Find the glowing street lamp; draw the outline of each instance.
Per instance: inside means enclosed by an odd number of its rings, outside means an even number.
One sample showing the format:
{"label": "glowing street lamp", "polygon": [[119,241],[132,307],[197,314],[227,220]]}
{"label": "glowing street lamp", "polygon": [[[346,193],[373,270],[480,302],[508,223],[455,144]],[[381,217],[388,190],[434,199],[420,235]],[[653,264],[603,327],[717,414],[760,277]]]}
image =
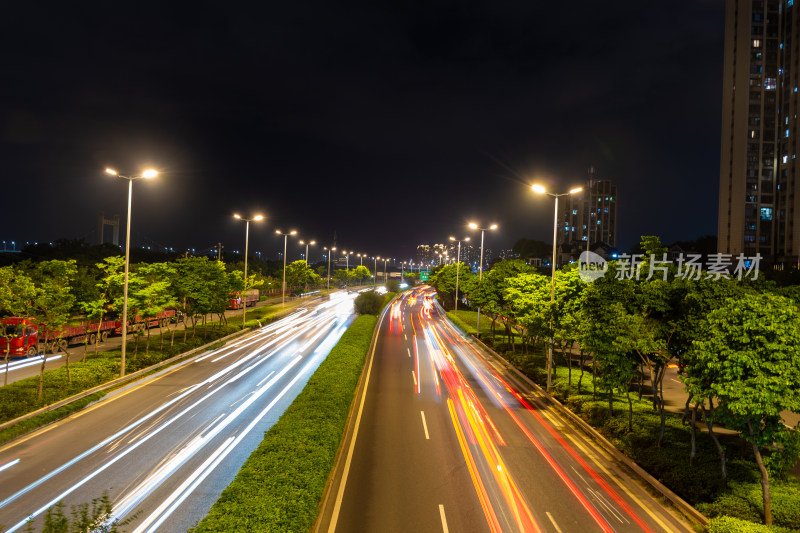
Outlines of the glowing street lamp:
{"label": "glowing street lamp", "polygon": [[246,320],[247,294],[247,267],[249,239],[249,221],[259,221],[263,220],[263,216],[259,214],[254,216],[250,219],[245,219],[235,212],[233,217],[238,220],[244,220],[246,223],[246,231],[245,248],[244,265],[243,288],[243,293],[240,298],[243,304],[243,319],[242,326],[244,330]]}
{"label": "glowing street lamp", "polygon": [[127,176],[121,175],[115,170],[107,167],[105,171],[107,174],[128,180],[129,184],[128,191],[128,204],[126,234],[126,247],[124,273],[123,306],[122,319],[123,326],[122,331],[121,361],[120,372],[120,377],[125,376],[126,356],[127,329],[128,289],[129,272],[130,244],[131,209],[132,203],[132,184],[135,179],[150,179],[157,176],[157,171],[152,169],[147,169],[139,176]]}
{"label": "glowing street lamp", "polygon": [[455,293],[455,312],[457,316],[458,293],[459,283],[460,257],[460,250],[462,241],[469,241],[471,237],[466,237],[460,240],[456,239],[453,235],[449,237],[450,240],[458,243],[457,260],[457,271]]}
{"label": "glowing street lamp", "polygon": [[[480,230],[481,232],[480,261],[479,268],[479,284],[482,280],[483,260],[484,238],[484,234],[486,230],[493,230],[497,229],[498,225],[494,223],[487,228],[481,228],[475,223],[471,221],[468,225],[469,229]],[[477,323],[477,337],[480,338],[480,306],[478,306]]]}
{"label": "glowing street lamp", "polygon": [[284,233],[280,230],[276,229],[275,234],[282,235],[286,238],[284,239],[283,270],[282,293],[282,306],[285,305],[285,293],[286,283],[285,279],[286,269],[286,256],[288,236],[297,234],[297,230],[292,230],[288,233]]}
{"label": "glowing street lamp", "polygon": [[[309,266],[308,255],[309,248],[309,245],[316,245],[315,241],[303,242],[305,241],[301,240],[300,239],[299,244],[303,245],[304,243],[306,247],[306,253],[304,258],[306,263],[306,268],[310,267]],[[306,294],[308,292],[307,281],[306,279],[305,290]]]}
{"label": "glowing street lamp", "polygon": [[[547,194],[555,199],[553,237],[551,276],[551,308],[555,295],[555,276],[557,257],[557,238],[558,216],[558,197],[571,195],[582,191],[582,187],[578,187],[571,189],[566,193],[555,194],[548,192],[542,185],[534,184],[531,189],[538,194]],[[547,384],[546,389],[549,394],[551,387],[551,378],[553,363],[553,355],[554,343],[552,335],[552,316],[550,326],[551,334],[548,345],[547,370]]]}
{"label": "glowing street lamp", "polygon": [[324,247],[325,250],[328,250],[328,266],[327,281],[327,285],[328,291],[330,288],[330,274],[331,256],[332,252],[336,250],[337,249],[336,247],[332,247],[329,249],[328,247]]}

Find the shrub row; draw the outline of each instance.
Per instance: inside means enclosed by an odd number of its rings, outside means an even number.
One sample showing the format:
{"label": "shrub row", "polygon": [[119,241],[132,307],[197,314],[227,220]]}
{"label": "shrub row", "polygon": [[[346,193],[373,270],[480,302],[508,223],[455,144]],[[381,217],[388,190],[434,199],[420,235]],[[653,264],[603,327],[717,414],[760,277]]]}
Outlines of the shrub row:
{"label": "shrub row", "polygon": [[360,315],[352,324],[309,380],[306,386],[276,423],[265,434],[265,438],[244,464],[233,482],[223,492],[206,517],[191,532],[196,533],[227,531],[307,531],[314,522],[327,478],[333,466],[355,391],[365,360],[377,319],[374,315]]}

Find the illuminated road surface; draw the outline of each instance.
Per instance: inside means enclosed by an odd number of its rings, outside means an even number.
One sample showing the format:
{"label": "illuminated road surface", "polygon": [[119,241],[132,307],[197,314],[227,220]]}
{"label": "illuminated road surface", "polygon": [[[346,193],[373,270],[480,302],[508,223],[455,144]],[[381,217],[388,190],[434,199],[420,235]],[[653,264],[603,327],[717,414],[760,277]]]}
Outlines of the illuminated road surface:
{"label": "illuminated road surface", "polygon": [[357,432],[343,475],[334,481],[334,496],[322,514],[321,531],[405,532],[410,531],[497,532],[529,531],[564,532],[693,531],[622,474],[617,466],[556,414],[528,393],[499,367],[490,366],[471,342],[445,319],[441,310],[426,300],[424,291],[418,289],[393,306],[382,322],[361,414],[356,418]]}
{"label": "illuminated road surface", "polygon": [[139,515],[125,531],[185,531],[201,520],[269,428],[296,396],[350,323],[354,296],[338,292],[329,299],[299,310],[290,316],[182,365],[137,383],[74,416],[0,449],[0,529],[6,532],[24,530],[25,520],[32,515],[40,520],[44,510],[61,500],[68,506],[91,501],[107,491],[114,504],[115,515],[123,519],[138,511]]}

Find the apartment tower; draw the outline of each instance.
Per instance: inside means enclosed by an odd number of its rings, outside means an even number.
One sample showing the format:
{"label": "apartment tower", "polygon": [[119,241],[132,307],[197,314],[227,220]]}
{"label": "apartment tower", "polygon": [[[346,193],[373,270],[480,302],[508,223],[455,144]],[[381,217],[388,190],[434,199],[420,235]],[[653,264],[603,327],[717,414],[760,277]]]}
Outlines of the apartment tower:
{"label": "apartment tower", "polygon": [[798,13],[793,0],[727,0],[724,52],[722,134],[721,138],[718,252],[751,257],[760,254],[763,261],[779,267],[800,264],[800,235],[794,229],[800,230],[800,194],[795,195],[797,170],[797,138],[798,58]]}

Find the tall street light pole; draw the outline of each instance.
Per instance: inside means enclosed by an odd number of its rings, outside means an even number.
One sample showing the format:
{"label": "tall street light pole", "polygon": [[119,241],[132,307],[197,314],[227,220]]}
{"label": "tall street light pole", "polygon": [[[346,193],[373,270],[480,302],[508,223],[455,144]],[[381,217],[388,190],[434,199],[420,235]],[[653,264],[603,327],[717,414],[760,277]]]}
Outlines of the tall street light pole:
{"label": "tall street light pole", "polygon": [[[479,266],[479,285],[482,280],[483,260],[484,238],[484,234],[486,230],[494,230],[498,228],[497,224],[493,224],[486,228],[480,228],[475,222],[469,222],[468,227],[472,229],[476,229],[481,231],[480,261]],[[476,334],[479,339],[480,337],[480,306],[478,306],[477,325],[477,330]]]}
{"label": "tall street light pole", "polygon": [[275,233],[281,235],[285,236],[284,243],[283,266],[282,296],[282,306],[285,305],[285,294],[286,282],[285,278],[286,270],[286,257],[288,237],[290,235],[295,235],[298,231],[294,230],[284,234],[281,230],[277,229]]}
{"label": "tall street light pole", "polygon": [[327,288],[329,291],[330,287],[330,274],[331,256],[332,252],[336,250],[336,247],[332,247],[329,249],[328,247],[324,247],[325,250],[328,250],[328,263],[327,284]]}
{"label": "tall street light pole", "polygon": [[374,260],[373,280],[373,285],[374,287],[377,283],[377,261],[381,258],[375,255]]}
{"label": "tall street light pole", "polygon": [[242,326],[244,330],[246,320],[247,294],[247,264],[249,247],[249,221],[259,221],[263,219],[263,216],[259,214],[250,219],[246,219],[235,213],[233,217],[239,220],[244,220],[246,223],[246,233],[245,246],[244,265],[243,288],[243,293],[240,297],[243,304],[243,319]]}
{"label": "tall street light pole", "polygon": [[130,248],[130,237],[131,217],[132,195],[132,184],[134,179],[149,179],[157,176],[157,171],[152,169],[145,170],[140,176],[125,176],[121,175],[115,170],[107,167],[104,171],[108,174],[128,180],[129,184],[128,191],[128,203],[126,233],[126,246],[124,272],[123,307],[122,318],[122,335],[121,356],[120,377],[125,376],[126,358],[127,329],[128,291]]}
{"label": "tall street light pole", "polygon": [[457,315],[458,294],[459,284],[460,256],[461,241],[469,241],[471,237],[466,237],[460,240],[456,239],[454,236],[450,236],[449,239],[458,243],[457,254],[457,273],[456,277],[455,298],[455,314]]}
{"label": "tall street light pole", "polygon": [[[305,244],[306,248],[306,252],[304,258],[306,265],[306,269],[310,268],[309,267],[308,255],[309,251],[309,245],[314,245],[317,243],[314,241],[305,242],[302,240],[298,241],[301,245]],[[305,292],[308,293],[307,281],[307,277],[306,275]]]}
{"label": "tall street light pole", "polygon": [[558,217],[558,201],[559,197],[571,195],[582,191],[582,187],[577,187],[570,190],[566,193],[555,194],[547,192],[543,186],[534,183],[532,190],[539,194],[547,194],[555,199],[554,216],[553,239],[551,274],[551,306],[550,329],[550,336],[548,345],[547,368],[547,382],[546,391],[549,393],[551,389],[551,377],[553,365],[553,352],[554,348],[552,311],[555,294],[555,277],[557,257],[557,239]]}

